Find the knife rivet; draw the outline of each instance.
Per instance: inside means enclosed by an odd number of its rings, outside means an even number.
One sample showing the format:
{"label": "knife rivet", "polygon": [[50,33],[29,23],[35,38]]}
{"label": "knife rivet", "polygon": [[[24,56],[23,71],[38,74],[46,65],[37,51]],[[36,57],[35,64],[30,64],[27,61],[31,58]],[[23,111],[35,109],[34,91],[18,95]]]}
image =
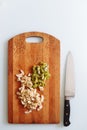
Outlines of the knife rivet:
{"label": "knife rivet", "polygon": [[68,107],[68,104],[65,105]]}
{"label": "knife rivet", "polygon": [[68,115],[68,113],[65,114]]}
{"label": "knife rivet", "polygon": [[66,121],[65,124],[68,124]]}

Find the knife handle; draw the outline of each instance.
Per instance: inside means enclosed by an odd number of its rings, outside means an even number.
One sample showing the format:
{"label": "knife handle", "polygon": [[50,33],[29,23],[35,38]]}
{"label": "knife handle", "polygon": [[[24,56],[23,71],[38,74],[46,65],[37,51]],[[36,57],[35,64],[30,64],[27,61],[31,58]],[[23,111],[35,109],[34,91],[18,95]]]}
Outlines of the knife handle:
{"label": "knife handle", "polygon": [[65,99],[64,104],[64,126],[69,126],[70,124],[69,117],[70,119],[70,101]]}

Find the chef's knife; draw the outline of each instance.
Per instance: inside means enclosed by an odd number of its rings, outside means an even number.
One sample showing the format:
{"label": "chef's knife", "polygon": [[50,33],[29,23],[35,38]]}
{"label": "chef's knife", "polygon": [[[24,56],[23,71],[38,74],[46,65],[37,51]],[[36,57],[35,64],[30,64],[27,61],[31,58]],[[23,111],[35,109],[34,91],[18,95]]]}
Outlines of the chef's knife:
{"label": "chef's knife", "polygon": [[70,101],[71,97],[74,97],[75,95],[75,88],[74,73],[74,69],[73,58],[71,52],[69,52],[67,58],[66,66],[66,70],[65,85],[65,93],[64,98],[65,96],[64,101],[64,126],[69,126],[70,124]]}

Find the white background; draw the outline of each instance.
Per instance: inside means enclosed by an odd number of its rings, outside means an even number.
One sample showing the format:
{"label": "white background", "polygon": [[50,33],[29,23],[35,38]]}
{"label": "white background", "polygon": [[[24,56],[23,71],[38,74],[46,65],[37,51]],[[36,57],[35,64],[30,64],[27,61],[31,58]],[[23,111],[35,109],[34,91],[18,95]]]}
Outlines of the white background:
{"label": "white background", "polygon": [[[21,130],[27,129],[36,130],[43,130],[45,129],[56,130],[60,129],[65,130],[65,129],[70,130],[77,130],[75,129],[82,130],[87,130],[87,77],[87,26],[87,0],[4,0],[0,1],[0,129],[7,130],[7,129],[12,130],[10,129],[16,130],[20,129]],[[61,121],[60,125],[12,125],[7,123],[7,45],[8,39],[9,39],[15,35],[27,31],[39,31],[48,33],[53,35],[59,39],[60,39],[61,43]],[[71,124],[70,126],[66,128],[62,125],[63,113],[64,90],[64,82],[65,64],[66,56],[69,50],[72,52],[74,59],[75,69],[76,91],[76,96],[71,101]]]}

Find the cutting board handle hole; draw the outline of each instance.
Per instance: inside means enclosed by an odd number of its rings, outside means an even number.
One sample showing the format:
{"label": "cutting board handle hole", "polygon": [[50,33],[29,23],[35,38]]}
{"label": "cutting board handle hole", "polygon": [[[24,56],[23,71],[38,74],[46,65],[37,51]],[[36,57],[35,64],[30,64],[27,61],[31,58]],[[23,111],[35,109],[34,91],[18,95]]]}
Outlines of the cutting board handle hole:
{"label": "cutting board handle hole", "polygon": [[43,42],[43,38],[38,36],[33,36],[26,38],[26,42],[29,43],[39,43]]}

